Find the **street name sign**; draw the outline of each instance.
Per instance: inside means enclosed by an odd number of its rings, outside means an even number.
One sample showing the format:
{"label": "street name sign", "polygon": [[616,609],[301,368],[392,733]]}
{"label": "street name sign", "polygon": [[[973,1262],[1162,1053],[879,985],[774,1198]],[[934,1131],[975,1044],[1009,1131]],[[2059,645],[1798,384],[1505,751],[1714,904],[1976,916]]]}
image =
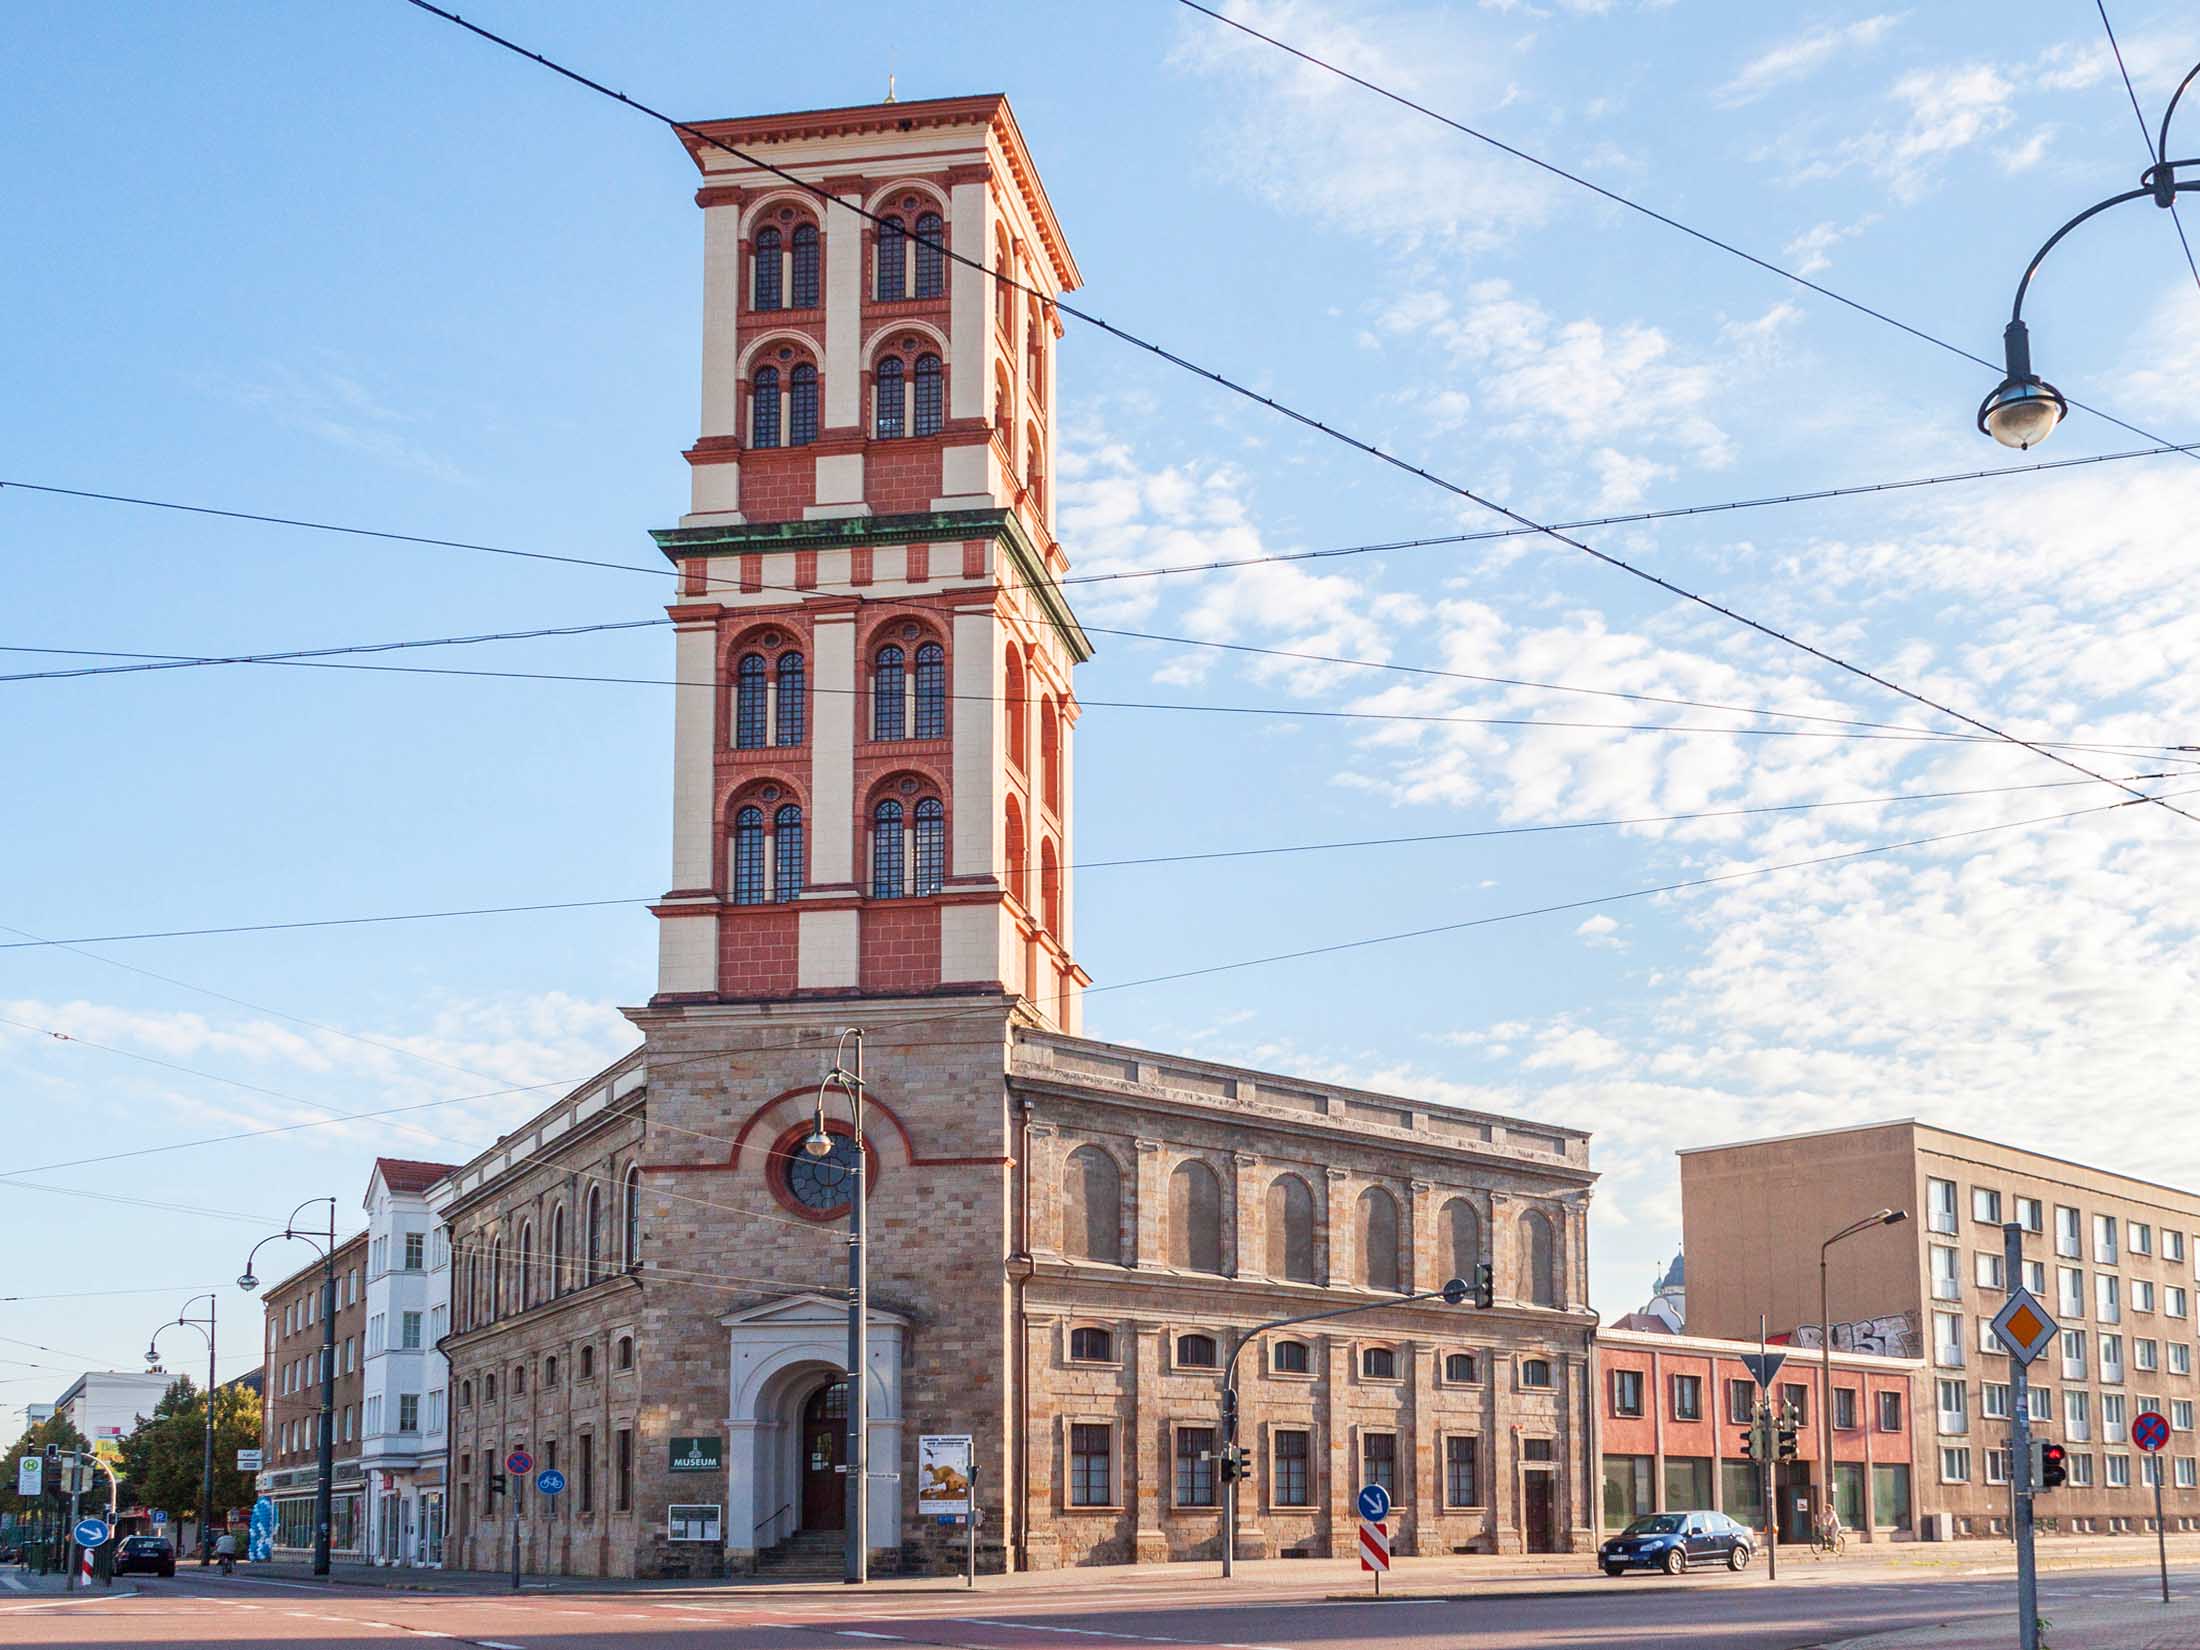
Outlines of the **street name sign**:
{"label": "street name sign", "polygon": [[1741,1360],[1760,1389],[1767,1391],[1787,1356],[1785,1352],[1762,1352],[1751,1354],[1743,1354]]}
{"label": "street name sign", "polygon": [[2130,1434],[2132,1442],[2137,1448],[2152,1453],[2160,1450],[2167,1444],[2170,1434],[2169,1423],[2160,1412],[2148,1410],[2140,1413],[2133,1421]]}
{"label": "street name sign", "polygon": [[242,1472],[256,1472],[262,1469],[263,1462],[263,1451],[257,1448],[249,1449],[240,1448],[237,1452],[237,1471]]}
{"label": "street name sign", "polygon": [[2014,1289],[2001,1310],[1992,1321],[1992,1330],[2014,1359],[2028,1366],[2056,1339],[2061,1327],[2028,1291],[2020,1286]]}
{"label": "street name sign", "polygon": [[1386,1519],[1391,1508],[1391,1498],[1387,1490],[1379,1483],[1370,1483],[1359,1490],[1357,1497],[1357,1508],[1360,1519],[1365,1523],[1380,1523]]}

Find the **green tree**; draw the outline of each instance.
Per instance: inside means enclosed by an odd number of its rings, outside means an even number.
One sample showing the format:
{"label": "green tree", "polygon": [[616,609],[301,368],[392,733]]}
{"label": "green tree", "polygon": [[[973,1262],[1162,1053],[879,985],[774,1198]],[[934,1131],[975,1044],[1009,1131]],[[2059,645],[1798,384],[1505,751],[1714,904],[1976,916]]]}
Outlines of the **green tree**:
{"label": "green tree", "polygon": [[0,1509],[25,1514],[35,1509],[35,1503],[17,1495],[18,1463],[25,1454],[40,1454],[49,1443],[65,1450],[89,1452],[90,1442],[63,1416],[57,1415],[26,1430],[0,1461]]}
{"label": "green tree", "polygon": [[[166,1511],[178,1522],[196,1517],[202,1496],[206,1411],[205,1397],[188,1378],[179,1378],[164,1395],[151,1418],[143,1418],[124,1448],[125,1463],[132,1468],[132,1499],[146,1506]],[[214,1394],[214,1512],[217,1523],[232,1509],[250,1506],[256,1494],[253,1475],[236,1470],[237,1450],[260,1446],[260,1398],[243,1386],[226,1386]]]}

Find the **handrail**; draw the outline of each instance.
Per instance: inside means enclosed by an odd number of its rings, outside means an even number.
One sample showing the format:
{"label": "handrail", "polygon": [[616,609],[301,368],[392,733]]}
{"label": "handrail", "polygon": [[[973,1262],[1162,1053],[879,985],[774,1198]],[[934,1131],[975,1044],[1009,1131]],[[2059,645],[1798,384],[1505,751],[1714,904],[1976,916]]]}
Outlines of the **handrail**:
{"label": "handrail", "polygon": [[793,1503],[784,1504],[765,1519],[757,1523],[752,1532],[752,1540],[768,1526],[776,1522],[780,1515],[793,1511]]}

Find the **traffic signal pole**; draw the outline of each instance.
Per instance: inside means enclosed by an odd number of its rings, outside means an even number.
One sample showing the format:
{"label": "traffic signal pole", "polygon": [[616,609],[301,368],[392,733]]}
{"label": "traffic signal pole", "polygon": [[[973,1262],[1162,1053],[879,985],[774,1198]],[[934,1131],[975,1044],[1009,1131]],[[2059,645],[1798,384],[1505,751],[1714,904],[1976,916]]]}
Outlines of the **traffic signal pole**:
{"label": "traffic signal pole", "polygon": [[[2033,1519],[2032,1453],[2030,1436],[2028,1363],[2022,1356],[2012,1356],[2011,1399],[2013,1412],[2011,1430],[2011,1474],[2018,1567],[2019,1650],[2038,1650],[2038,1608]],[[2016,1289],[2023,1279],[2022,1252],[2023,1227],[2014,1221],[2003,1225],[2005,1286]]]}
{"label": "traffic signal pole", "polygon": [[[1772,1399],[1769,1385],[1760,1385],[1753,1427],[1756,1433],[1755,1448],[1762,1459],[1762,1498],[1765,1526],[1768,1581],[1777,1581],[1778,1515],[1774,1434],[1772,1422]],[[1768,1353],[1768,1329],[1766,1317],[1760,1314],[1760,1369]]]}

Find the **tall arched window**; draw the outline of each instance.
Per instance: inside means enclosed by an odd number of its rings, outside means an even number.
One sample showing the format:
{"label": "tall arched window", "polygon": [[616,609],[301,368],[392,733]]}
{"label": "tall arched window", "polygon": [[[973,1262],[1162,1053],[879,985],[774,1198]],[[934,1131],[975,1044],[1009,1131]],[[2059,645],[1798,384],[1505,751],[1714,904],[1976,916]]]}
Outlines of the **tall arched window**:
{"label": "tall arched window", "polygon": [[774,869],[774,898],[780,902],[790,902],[798,898],[804,885],[804,828],[801,808],[793,803],[781,806],[774,817],[775,864]]}
{"label": "tall arched window", "polygon": [[876,658],[872,686],[873,738],[879,740],[905,738],[905,655],[899,646],[889,645],[879,650]]}
{"label": "tall arched window", "polygon": [[817,371],[814,365],[805,363],[793,367],[790,376],[789,421],[789,443],[796,446],[811,444],[816,440],[818,431],[818,390]]}
{"label": "tall arched window", "polygon": [[1358,1233],[1360,1239],[1361,1281],[1368,1288],[1394,1290],[1400,1289],[1399,1220],[1397,1204],[1388,1192],[1378,1187],[1370,1187],[1360,1197]]}
{"label": "tall arched window", "polygon": [[887,799],[880,802],[874,810],[872,852],[872,897],[886,899],[902,897],[903,888],[903,808],[897,800]]}
{"label": "tall arched window", "polygon": [[1442,1217],[1442,1229],[1449,1265],[1446,1278],[1460,1278],[1472,1285],[1481,1259],[1480,1226],[1478,1214],[1470,1202],[1463,1198],[1454,1198],[1445,1204]]}
{"label": "tall arched window", "polygon": [[935,642],[925,642],[916,651],[914,689],[914,733],[917,738],[940,738],[946,735],[946,690],[943,646]]}
{"label": "tall arched window", "polygon": [[1072,1258],[1116,1264],[1121,1262],[1121,1173],[1113,1156],[1098,1146],[1084,1145],[1070,1152],[1065,1163],[1063,1213],[1063,1252]]}
{"label": "tall arched window", "polygon": [[1026,722],[1028,718],[1024,669],[1018,650],[1012,645],[1006,653],[1004,676],[1004,716],[1006,723],[1006,741],[1010,763],[1019,772],[1024,771],[1026,759]]}
{"label": "tall arched window", "polygon": [[631,1165],[626,1172],[623,1184],[624,1210],[623,1262],[627,1270],[637,1269],[641,1262],[641,1213],[639,1204],[640,1172],[638,1165]]}
{"label": "tall arched window", "polygon": [[809,223],[796,226],[792,236],[792,307],[799,309],[816,308],[819,301],[820,241],[818,227]]}
{"label": "tall arched window", "polygon": [[753,308],[760,311],[777,310],[782,307],[782,239],[777,227],[765,227],[758,232],[754,241],[754,291]]}
{"label": "tall arched window", "polygon": [[920,298],[938,297],[944,293],[944,225],[939,213],[925,212],[915,221],[915,295]]}
{"label": "tall arched window", "polygon": [[1027,869],[1027,842],[1023,816],[1015,797],[1011,796],[1006,800],[1004,811],[1005,858],[1009,892],[1021,903],[1029,905]]}
{"label": "tall arched window", "polygon": [[876,237],[876,297],[882,301],[899,300],[906,294],[906,239],[903,221],[897,216],[890,215],[880,221]]}
{"label": "tall arched window", "polygon": [[480,1320],[480,1287],[479,1256],[470,1256],[467,1261],[464,1303],[464,1324],[470,1330]]}
{"label": "tall arched window", "polygon": [[735,903],[741,905],[762,904],[765,897],[763,812],[760,807],[749,805],[738,809],[732,835],[732,890]]}
{"label": "tall arched window", "polygon": [[1168,1197],[1168,1262],[1176,1268],[1209,1273],[1222,1272],[1221,1213],[1221,1188],[1214,1170],[1202,1161],[1189,1160],[1179,1163],[1171,1174]]}
{"label": "tall arched window", "polygon": [[561,1204],[553,1210],[551,1229],[551,1242],[548,1260],[549,1268],[546,1291],[547,1298],[555,1299],[566,1290],[566,1221],[564,1208]]}
{"label": "tall arched window", "polygon": [[999,278],[995,282],[996,324],[1004,336],[1011,333],[1014,309],[1013,264],[1010,242],[1005,229],[997,228],[994,271]]}
{"label": "tall arched window", "polygon": [[602,1248],[601,1193],[599,1188],[592,1186],[588,1193],[585,1218],[583,1279],[587,1283],[594,1283],[602,1274]]}
{"label": "tall arched window", "polygon": [[1061,813],[1061,735],[1060,720],[1055,700],[1050,695],[1042,698],[1040,709],[1040,732],[1042,779],[1042,795],[1047,807],[1059,817]]}
{"label": "tall arched window", "polygon": [[1028,395],[1035,409],[1045,406],[1045,343],[1047,327],[1039,299],[1027,296],[1026,351],[1026,375]]}
{"label": "tall arched window", "polygon": [[768,692],[765,661],[760,654],[751,653],[739,659],[736,674],[735,715],[735,745],[739,748],[761,748],[765,743]]}
{"label": "tall arched window", "polygon": [[799,652],[782,653],[777,662],[776,743],[783,746],[803,744],[806,735],[806,670],[804,656]]}
{"label": "tall arched window", "polygon": [[921,897],[938,893],[943,885],[945,856],[944,807],[939,798],[925,798],[917,803],[914,812],[915,894]]}
{"label": "tall arched window", "polygon": [[502,1265],[501,1235],[491,1243],[489,1262],[490,1280],[490,1293],[489,1314],[492,1321],[503,1316],[507,1295],[505,1271]]}
{"label": "tall arched window", "polygon": [[1314,1199],[1309,1185],[1297,1175],[1286,1174],[1278,1177],[1268,1188],[1266,1210],[1267,1273],[1272,1277],[1301,1282],[1315,1282],[1314,1227]]}
{"label": "tall arched window", "polygon": [[1026,455],[1026,486],[1034,511],[1043,516],[1045,508],[1044,481],[1042,456],[1043,449],[1038,430],[1034,427],[1027,432]]}
{"label": "tall arched window", "polygon": [[1550,1307],[1558,1305],[1556,1244],[1550,1221],[1541,1211],[1531,1209],[1524,1212],[1520,1221],[1520,1262],[1527,1282],[1529,1299],[1532,1305]]}
{"label": "tall arched window", "polygon": [[780,413],[780,375],[777,367],[768,365],[757,369],[753,379],[751,410],[751,447],[756,448],[777,448],[781,442]]}
{"label": "tall arched window", "polygon": [[1013,435],[1014,409],[1012,384],[1006,364],[995,363],[995,401],[994,424],[1011,464],[1013,461]]}
{"label": "tall arched window", "polygon": [[944,406],[942,364],[938,355],[927,353],[917,357],[914,368],[914,433],[919,437],[939,434],[944,424]]}
{"label": "tall arched window", "polygon": [[535,1304],[534,1235],[531,1221],[522,1225],[518,1262],[519,1277],[517,1295],[519,1309],[525,1310]]}
{"label": "tall arched window", "polygon": [[1051,838],[1043,838],[1041,843],[1040,892],[1041,919],[1045,927],[1059,938],[1061,934],[1060,903],[1060,872],[1055,844]]}
{"label": "tall arched window", "polygon": [[877,362],[874,375],[875,393],[874,435],[881,439],[899,438],[905,433],[904,416],[904,365],[898,356],[887,355]]}

